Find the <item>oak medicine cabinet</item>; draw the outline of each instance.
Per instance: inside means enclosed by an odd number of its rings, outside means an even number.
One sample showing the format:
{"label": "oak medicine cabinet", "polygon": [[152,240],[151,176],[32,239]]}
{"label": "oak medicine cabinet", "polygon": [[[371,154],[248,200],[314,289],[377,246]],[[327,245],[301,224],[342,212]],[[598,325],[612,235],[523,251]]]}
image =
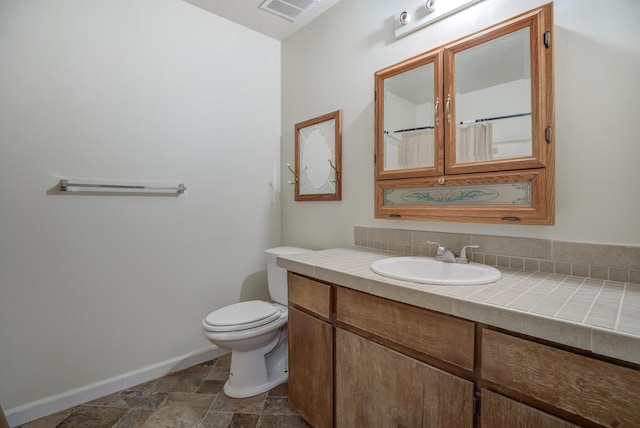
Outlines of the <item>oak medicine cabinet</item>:
{"label": "oak medicine cabinet", "polygon": [[389,67],[375,73],[376,113],[376,218],[491,223],[554,224],[554,112],[552,31],[553,27],[552,7],[551,3]]}

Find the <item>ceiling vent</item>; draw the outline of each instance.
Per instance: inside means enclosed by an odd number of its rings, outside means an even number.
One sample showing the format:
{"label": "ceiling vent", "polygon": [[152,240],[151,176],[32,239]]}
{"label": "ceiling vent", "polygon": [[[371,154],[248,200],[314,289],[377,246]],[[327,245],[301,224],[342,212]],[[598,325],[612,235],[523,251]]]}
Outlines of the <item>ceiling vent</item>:
{"label": "ceiling vent", "polygon": [[268,11],[293,22],[294,21],[307,10],[321,0],[265,0],[260,6],[261,9]]}

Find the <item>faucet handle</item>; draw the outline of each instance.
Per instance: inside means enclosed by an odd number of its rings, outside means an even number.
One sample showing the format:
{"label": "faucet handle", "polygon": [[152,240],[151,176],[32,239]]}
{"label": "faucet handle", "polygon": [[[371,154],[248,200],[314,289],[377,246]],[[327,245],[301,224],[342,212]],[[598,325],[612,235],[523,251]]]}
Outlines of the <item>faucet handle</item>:
{"label": "faucet handle", "polygon": [[468,263],[469,261],[467,257],[466,252],[467,248],[480,248],[479,245],[467,245],[462,248],[459,255],[456,259],[458,263]]}
{"label": "faucet handle", "polygon": [[426,244],[430,244],[437,245],[436,254],[437,256],[441,256],[444,254],[445,248],[443,245],[437,242],[428,240]]}

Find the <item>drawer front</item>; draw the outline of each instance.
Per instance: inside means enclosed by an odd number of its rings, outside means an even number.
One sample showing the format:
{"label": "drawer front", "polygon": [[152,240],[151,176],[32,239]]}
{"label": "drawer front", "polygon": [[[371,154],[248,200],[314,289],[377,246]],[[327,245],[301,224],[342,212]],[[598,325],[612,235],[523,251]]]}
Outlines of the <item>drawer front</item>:
{"label": "drawer front", "polygon": [[424,309],[359,292],[341,287],[336,287],[336,310],[337,320],[367,332],[470,371],[474,369],[474,323]]}
{"label": "drawer front", "polygon": [[330,320],[331,316],[331,299],[332,286],[289,272],[288,273],[288,296],[289,304],[294,304],[326,320]]}
{"label": "drawer front", "polygon": [[483,379],[506,387],[523,395],[548,404],[604,426],[612,427],[639,426],[640,419],[640,371],[591,358],[487,329],[482,329],[481,375]]}

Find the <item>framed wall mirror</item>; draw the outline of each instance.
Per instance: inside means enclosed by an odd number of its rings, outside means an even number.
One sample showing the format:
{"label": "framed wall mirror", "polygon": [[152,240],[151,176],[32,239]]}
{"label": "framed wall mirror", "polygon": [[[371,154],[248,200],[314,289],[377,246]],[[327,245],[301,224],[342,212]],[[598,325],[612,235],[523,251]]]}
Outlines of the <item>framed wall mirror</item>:
{"label": "framed wall mirror", "polygon": [[295,201],[316,201],[341,200],[341,148],[342,126],[342,111],[339,110],[295,124]]}

